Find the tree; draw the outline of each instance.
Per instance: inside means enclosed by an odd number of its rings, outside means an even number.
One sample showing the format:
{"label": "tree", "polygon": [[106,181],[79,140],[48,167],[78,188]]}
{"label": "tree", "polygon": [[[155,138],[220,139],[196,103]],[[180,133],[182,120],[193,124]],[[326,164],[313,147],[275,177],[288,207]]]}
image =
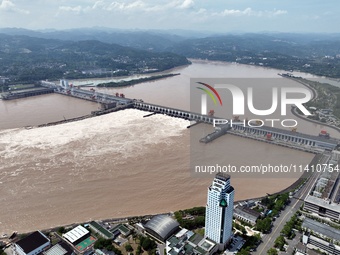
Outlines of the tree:
{"label": "tree", "polygon": [[109,246],[108,244],[105,248],[109,251],[114,251],[115,248],[114,247],[111,243]]}
{"label": "tree", "polygon": [[142,252],[141,245],[138,245],[138,246],[136,250],[136,255],[140,255]]}
{"label": "tree", "polygon": [[276,249],[272,248],[268,250],[267,253],[269,255],[278,255],[278,251]]}
{"label": "tree", "polygon": [[298,225],[299,221],[296,215],[293,215],[289,221],[285,224],[281,232],[281,234],[282,234],[290,239],[294,238],[295,236],[295,232],[294,234],[293,229],[297,223],[298,226],[296,227],[299,228],[301,227]]}
{"label": "tree", "polygon": [[275,208],[274,208],[271,213],[270,216],[270,217],[274,217],[278,215],[279,213],[279,211]]}
{"label": "tree", "polygon": [[264,233],[268,232],[271,228],[271,220],[270,218],[266,218],[264,219],[259,219],[256,224],[256,228],[257,230],[262,232]]}
{"label": "tree", "polygon": [[146,251],[151,249],[152,248],[152,244],[150,239],[149,238],[145,238],[141,244],[141,245],[143,249],[144,250]]}
{"label": "tree", "polygon": [[281,231],[281,233],[285,236],[289,236],[292,230],[290,225],[289,227],[288,223],[287,225],[286,223]]}
{"label": "tree", "polygon": [[95,242],[94,247],[96,249],[106,249],[106,250],[115,252],[116,253],[114,254],[121,255],[121,251],[113,246],[112,243],[112,241],[102,238],[100,238]]}
{"label": "tree", "polygon": [[284,205],[284,201],[280,200],[279,200],[275,203],[274,210],[281,211],[282,208],[283,210]]}
{"label": "tree", "polygon": [[246,249],[242,248],[239,252],[238,251],[236,255],[249,255],[250,253],[249,249],[248,248]]}
{"label": "tree", "polygon": [[270,202],[270,200],[268,196],[264,198],[261,200],[262,205],[263,204],[264,205],[268,205]]}
{"label": "tree", "polygon": [[253,237],[256,241],[256,243],[257,243],[261,241],[261,235],[258,233],[257,233],[253,235]]}
{"label": "tree", "polygon": [[60,227],[57,232],[60,234],[66,233],[64,232],[66,231],[64,227]]}
{"label": "tree", "polygon": [[153,249],[148,251],[148,255],[156,255],[156,251],[157,250]]}
{"label": "tree", "polygon": [[125,250],[128,252],[132,252],[133,250],[132,246],[130,244],[126,244],[125,246]]}
{"label": "tree", "polygon": [[157,247],[157,245],[154,241],[147,237],[143,237],[143,235],[140,239],[140,244],[143,249],[143,250],[148,251],[149,251]]}
{"label": "tree", "polygon": [[284,246],[286,243],[285,238],[283,236],[279,236],[275,241],[274,243],[274,247],[281,249],[279,250],[284,250]]}

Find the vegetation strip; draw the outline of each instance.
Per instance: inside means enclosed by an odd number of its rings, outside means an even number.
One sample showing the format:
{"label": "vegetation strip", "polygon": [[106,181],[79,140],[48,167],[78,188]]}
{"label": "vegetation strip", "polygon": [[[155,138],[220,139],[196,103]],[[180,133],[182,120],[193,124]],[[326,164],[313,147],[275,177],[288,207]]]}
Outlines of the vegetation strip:
{"label": "vegetation strip", "polygon": [[154,81],[160,79],[176,76],[181,74],[179,73],[174,73],[176,74],[171,73],[171,74],[158,75],[154,76],[141,78],[137,79],[129,80],[130,81],[122,80],[124,81],[115,82],[101,83],[96,86],[100,87],[121,87],[130,86],[145,82],[150,81]]}

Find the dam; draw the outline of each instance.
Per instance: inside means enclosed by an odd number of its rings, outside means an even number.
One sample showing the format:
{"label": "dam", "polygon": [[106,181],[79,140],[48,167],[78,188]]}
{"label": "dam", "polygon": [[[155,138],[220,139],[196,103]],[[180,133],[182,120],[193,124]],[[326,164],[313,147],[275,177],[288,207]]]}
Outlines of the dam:
{"label": "dam", "polygon": [[[218,122],[221,118],[217,117],[212,114],[205,115],[188,111],[149,103],[145,102],[141,99],[134,99],[126,98],[124,94],[118,94],[112,95],[98,92],[94,89],[86,90],[82,89],[78,86],[74,86],[66,80],[60,80],[59,84],[52,82],[41,81],[41,87],[30,91],[17,92],[13,93],[6,93],[2,95],[2,100],[9,100],[31,96],[35,96],[48,93],[56,93],[67,96],[73,97],[98,103],[101,105],[101,110],[93,111],[88,117],[100,115],[129,108],[133,108],[144,111],[150,112],[153,114],[162,114],[199,123],[213,124]],[[231,125],[227,124],[216,125],[215,130],[211,133],[200,139],[200,143],[209,143],[221,136],[226,134],[230,134],[290,148],[313,153],[320,153],[326,150],[332,151],[337,148],[339,144],[339,140],[333,139],[323,136],[316,136],[300,133],[293,130],[292,131],[266,126],[252,126],[236,123]],[[143,117],[151,116],[149,115]]]}

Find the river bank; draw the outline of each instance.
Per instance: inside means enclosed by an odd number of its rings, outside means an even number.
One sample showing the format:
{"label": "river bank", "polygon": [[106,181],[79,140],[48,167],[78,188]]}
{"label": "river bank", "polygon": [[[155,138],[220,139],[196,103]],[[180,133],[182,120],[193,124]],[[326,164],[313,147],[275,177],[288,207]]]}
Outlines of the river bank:
{"label": "river bank", "polygon": [[[315,86],[315,81],[310,81],[306,79],[293,77],[284,77],[290,79],[299,83],[303,85],[309,89],[313,92],[313,96],[312,101],[308,102],[309,108],[310,109],[314,107],[317,110],[321,110],[315,107],[319,105],[317,101],[324,101],[328,99],[324,96],[323,98],[319,98],[319,94],[317,90],[317,89],[312,86],[307,82],[313,82]],[[291,112],[297,117],[306,121],[314,123],[328,127],[337,131],[340,132],[340,127],[314,119],[306,117],[306,116],[301,114],[296,107],[291,107]],[[332,105],[327,105],[323,107],[329,109],[333,112],[335,111],[338,113],[337,109],[333,109]],[[338,93],[340,93],[340,89],[334,86],[333,86],[333,90],[338,91]],[[337,100],[340,98],[338,98],[336,93],[335,92],[335,97],[336,103],[335,101],[334,105],[337,105]],[[314,111],[314,115],[319,112],[318,111]],[[339,116],[334,116],[337,117]]]}
{"label": "river bank", "polygon": [[100,83],[96,86],[99,87],[119,87],[130,86],[145,82],[152,81],[154,81],[166,78],[176,76],[181,74],[177,73],[171,73],[169,74],[159,75],[142,78],[130,80],[128,81],[112,82],[104,83]]}

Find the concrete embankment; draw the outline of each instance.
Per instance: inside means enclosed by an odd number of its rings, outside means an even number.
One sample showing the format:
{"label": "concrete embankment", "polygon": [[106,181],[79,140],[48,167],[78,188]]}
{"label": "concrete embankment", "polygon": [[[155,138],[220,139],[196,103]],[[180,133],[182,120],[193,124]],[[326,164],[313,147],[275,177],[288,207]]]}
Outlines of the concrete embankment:
{"label": "concrete embankment", "polygon": [[46,88],[40,87],[41,88],[36,88],[24,90],[15,91],[11,92],[7,92],[2,94],[1,97],[4,100],[11,100],[16,99],[23,98],[40,95],[53,93],[54,91],[54,90],[50,88]]}

